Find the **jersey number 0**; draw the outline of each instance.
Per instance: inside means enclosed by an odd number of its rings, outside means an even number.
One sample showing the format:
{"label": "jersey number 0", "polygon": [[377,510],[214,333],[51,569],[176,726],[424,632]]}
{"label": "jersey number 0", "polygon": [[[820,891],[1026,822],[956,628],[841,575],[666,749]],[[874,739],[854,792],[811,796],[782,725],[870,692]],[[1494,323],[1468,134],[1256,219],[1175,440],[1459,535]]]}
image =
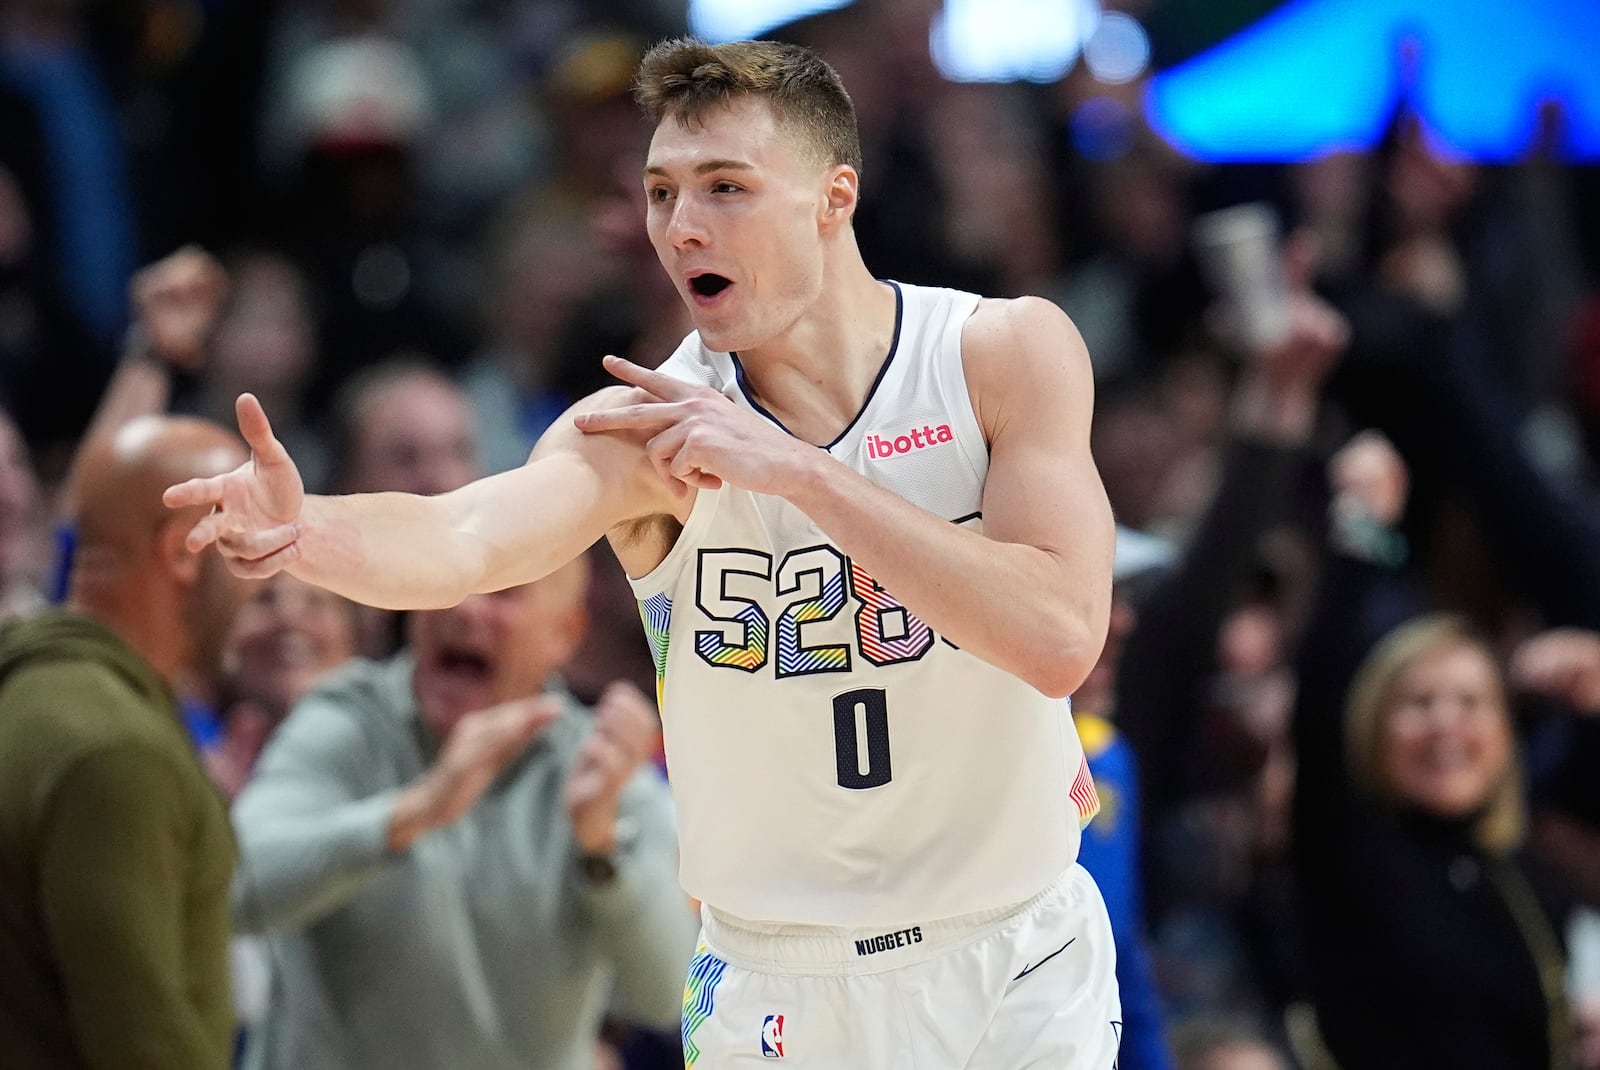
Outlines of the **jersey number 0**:
{"label": "jersey number 0", "polygon": [[[920,660],[932,647],[936,638],[929,627],[895,600],[873,578],[834,547],[823,544],[790,551],[773,571],[773,556],[755,550],[700,550],[696,602],[701,612],[722,627],[695,631],[695,649],[700,658],[713,667],[756,673],[772,663],[776,679],[852,670],[855,654],[877,667]],[[860,688],[843,693],[832,699],[838,785],[851,789],[875,788],[891,781],[891,771],[886,693],[883,688]],[[806,626],[834,621],[854,601],[854,643],[806,642]],[[751,594],[763,592],[769,582],[781,605],[774,619]]]}

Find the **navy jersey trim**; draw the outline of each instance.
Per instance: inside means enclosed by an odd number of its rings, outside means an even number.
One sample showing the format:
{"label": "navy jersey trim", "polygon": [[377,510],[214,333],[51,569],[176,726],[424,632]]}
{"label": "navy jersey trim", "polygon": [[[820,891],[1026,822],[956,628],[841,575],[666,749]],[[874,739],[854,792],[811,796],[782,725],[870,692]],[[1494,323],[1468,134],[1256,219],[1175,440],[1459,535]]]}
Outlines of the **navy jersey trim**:
{"label": "navy jersey trim", "polygon": [[[887,375],[897,353],[903,325],[904,307],[903,295],[899,284],[891,280],[883,280],[893,289],[896,303],[894,329],[889,351],[857,413],[831,442],[821,448],[830,450],[844,439],[860,421]],[[737,386],[751,407],[791,437],[797,437],[782,422],[755,399],[748,386],[746,376],[737,352],[730,352]]]}

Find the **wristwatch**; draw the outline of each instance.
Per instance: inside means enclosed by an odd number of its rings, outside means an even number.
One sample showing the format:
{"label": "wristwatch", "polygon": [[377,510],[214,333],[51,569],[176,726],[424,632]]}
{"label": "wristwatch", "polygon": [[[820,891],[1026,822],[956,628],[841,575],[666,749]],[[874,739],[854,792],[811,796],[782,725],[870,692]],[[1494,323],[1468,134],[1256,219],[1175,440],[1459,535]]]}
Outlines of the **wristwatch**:
{"label": "wristwatch", "polygon": [[579,869],[588,885],[605,885],[614,881],[617,875],[617,869],[613,853],[584,853],[579,856]]}
{"label": "wristwatch", "polygon": [[611,850],[604,852],[582,852],[578,857],[579,869],[587,883],[594,886],[604,886],[614,881],[618,875],[617,860],[632,844],[637,835],[637,823],[633,818],[623,817],[617,820],[613,833]]}

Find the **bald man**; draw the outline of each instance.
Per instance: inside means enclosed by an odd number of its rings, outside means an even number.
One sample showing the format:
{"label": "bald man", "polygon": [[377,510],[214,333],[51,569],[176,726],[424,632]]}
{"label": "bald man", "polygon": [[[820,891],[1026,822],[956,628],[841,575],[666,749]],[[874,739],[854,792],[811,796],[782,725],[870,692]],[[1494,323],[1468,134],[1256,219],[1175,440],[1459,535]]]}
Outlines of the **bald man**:
{"label": "bald man", "polygon": [[236,858],[224,804],[207,779],[180,720],[173,690],[179,681],[213,674],[229,624],[255,584],[232,577],[214,554],[195,554],[183,542],[202,509],[176,514],[162,506],[161,491],[175,480],[227,472],[246,457],[242,442],[222,427],[198,420],[146,417],[86,449],[75,513],[79,549],[66,607],[0,629],[0,1065],[9,1070],[221,1070],[229,1065],[232,1028],[227,961],[229,935],[228,892]]}

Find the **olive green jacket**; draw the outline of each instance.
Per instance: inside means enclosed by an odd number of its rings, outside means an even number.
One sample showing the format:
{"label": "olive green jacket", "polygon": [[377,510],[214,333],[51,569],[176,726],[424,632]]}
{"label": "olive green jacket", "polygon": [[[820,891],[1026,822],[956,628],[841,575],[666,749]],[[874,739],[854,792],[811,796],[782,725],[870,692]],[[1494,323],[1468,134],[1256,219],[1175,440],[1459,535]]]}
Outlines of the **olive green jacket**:
{"label": "olive green jacket", "polygon": [[228,893],[236,856],[225,805],[207,778],[181,722],[171,690],[140,657],[106,628],[82,616],[50,612],[0,628],[0,1066],[10,1070],[222,1070],[229,1065],[232,1019],[228,964]]}

